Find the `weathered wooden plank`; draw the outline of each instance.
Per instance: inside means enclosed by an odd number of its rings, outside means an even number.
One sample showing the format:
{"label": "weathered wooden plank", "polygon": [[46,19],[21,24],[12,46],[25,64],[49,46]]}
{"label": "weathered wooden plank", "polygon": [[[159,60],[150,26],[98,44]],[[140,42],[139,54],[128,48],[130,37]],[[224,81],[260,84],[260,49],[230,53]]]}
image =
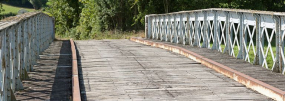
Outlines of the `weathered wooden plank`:
{"label": "weathered wooden plank", "polygon": [[[253,65],[243,60],[234,58],[235,57],[230,56],[227,54],[222,53],[215,50],[211,50],[204,48],[195,47],[182,45],[180,44],[176,44],[167,42],[163,42],[161,43],[173,45],[184,48],[188,50],[192,51],[206,58],[211,59],[226,66],[245,74],[250,76],[256,79],[266,83],[274,87],[277,87],[284,91],[285,91],[284,87],[280,87],[284,85],[282,85],[274,83],[273,81],[277,82],[278,81],[285,81],[285,76],[279,73],[274,73],[259,65]],[[160,42],[162,41],[152,40],[150,41]],[[269,80],[270,80],[270,82],[266,81]],[[210,54],[212,55],[207,55]],[[232,61],[233,60],[235,61]]]}
{"label": "weathered wooden plank", "polygon": [[[86,41],[76,41],[76,45],[78,49],[81,67],[80,68],[80,76],[81,92],[83,100],[190,100],[233,100],[237,99],[252,100],[269,100],[268,98],[253,91],[248,89],[242,85],[200,64],[183,56],[161,49],[155,48],[132,42],[128,40],[90,40]],[[233,94],[235,93],[240,95]]]}
{"label": "weathered wooden plank", "polygon": [[36,65],[34,65],[34,71],[28,73],[29,77],[29,79],[23,81],[24,90],[16,92],[15,95],[17,99],[21,101],[26,100],[46,101],[50,100],[51,101],[69,101],[71,96],[71,60],[70,49],[70,45],[69,41],[55,41],[50,45],[48,49],[43,52],[38,60]]}

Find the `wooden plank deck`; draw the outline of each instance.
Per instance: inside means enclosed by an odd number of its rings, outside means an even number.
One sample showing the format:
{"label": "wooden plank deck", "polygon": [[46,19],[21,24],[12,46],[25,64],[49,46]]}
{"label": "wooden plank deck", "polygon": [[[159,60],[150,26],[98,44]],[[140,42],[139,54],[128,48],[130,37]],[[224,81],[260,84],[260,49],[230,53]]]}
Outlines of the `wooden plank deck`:
{"label": "wooden plank deck", "polygon": [[29,77],[29,79],[23,81],[24,90],[18,91],[15,94],[17,100],[24,101],[69,101],[71,96],[71,84],[72,86],[71,79],[71,55],[70,44],[69,40],[67,41],[55,41],[41,54],[39,59],[38,59],[37,63],[34,67],[34,71],[28,73]]}
{"label": "wooden plank deck", "polygon": [[224,100],[261,100],[266,101],[271,99],[249,89],[235,81],[219,73],[183,56],[161,49],[129,41],[130,40],[87,40],[83,41],[75,41],[78,51],[79,66],[82,101],[112,100],[110,101],[119,100],[125,101],[128,100],[146,100],[150,101],[165,100],[170,100],[187,101],[192,100],[196,101],[207,100],[215,100],[219,101]]}
{"label": "wooden plank deck", "polygon": [[275,73],[270,70],[266,69],[267,68],[260,66],[262,65],[253,65],[241,59],[237,59],[227,54],[222,53],[215,50],[212,50],[204,48],[193,47],[188,45],[184,45],[167,42],[163,42],[156,40],[148,40],[151,41],[173,45],[189,50],[207,58],[215,61],[224,65],[240,72],[254,78],[270,85],[279,89],[283,91],[285,91],[285,76],[280,73]]}

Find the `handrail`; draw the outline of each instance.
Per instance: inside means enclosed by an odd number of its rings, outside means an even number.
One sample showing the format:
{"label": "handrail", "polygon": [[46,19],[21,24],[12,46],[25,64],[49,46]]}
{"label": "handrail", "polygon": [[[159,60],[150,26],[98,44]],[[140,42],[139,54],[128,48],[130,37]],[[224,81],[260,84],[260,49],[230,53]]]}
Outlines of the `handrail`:
{"label": "handrail", "polygon": [[241,9],[237,9],[221,8],[209,8],[207,9],[190,10],[186,11],[173,12],[161,14],[150,14],[146,16],[151,16],[166,15],[176,14],[189,13],[197,12],[210,11],[223,11],[241,13],[246,13],[257,14],[261,14],[272,15],[285,16],[285,13],[283,12],[266,11],[257,10]]}
{"label": "handrail", "polygon": [[176,12],[164,14],[151,14],[145,16],[145,37],[148,38],[194,46],[216,50],[221,52],[226,53],[232,56],[252,63],[256,65],[261,65],[276,72],[281,72],[283,75],[285,71],[284,67],[285,59],[284,55],[285,20],[285,13],[281,12],[260,11],[254,10],[229,9],[219,8],[209,8],[211,9],[206,9],[187,11]]}
{"label": "handrail", "polygon": [[15,91],[23,89],[22,80],[28,78],[27,72],[33,71],[33,65],[36,64],[36,60],[41,52],[48,48],[49,44],[54,40],[54,18],[51,17],[41,12],[30,12],[32,13],[27,13],[7,18],[0,21],[0,58],[1,56],[0,63],[1,68],[0,75],[0,101],[7,101],[16,100],[14,95]]}
{"label": "handrail", "polygon": [[81,101],[80,89],[79,80],[78,73],[79,75],[78,71],[78,67],[77,56],[74,42],[71,38],[70,41],[71,45],[72,57],[72,100],[75,101]]}

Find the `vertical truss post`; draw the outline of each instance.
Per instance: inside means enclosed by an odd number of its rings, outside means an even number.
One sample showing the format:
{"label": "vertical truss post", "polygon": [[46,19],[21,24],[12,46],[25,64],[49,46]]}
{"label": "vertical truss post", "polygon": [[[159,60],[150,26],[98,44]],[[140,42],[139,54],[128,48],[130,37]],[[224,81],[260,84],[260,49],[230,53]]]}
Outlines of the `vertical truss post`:
{"label": "vertical truss post", "polygon": [[253,64],[256,65],[262,64],[261,57],[262,56],[260,50],[261,45],[260,47],[260,41],[262,36],[261,36],[260,21],[260,16],[257,14],[253,15],[255,16],[256,22],[256,56],[255,56]]}
{"label": "vertical truss post", "polygon": [[279,66],[282,70],[282,74],[284,74],[285,71],[284,66],[284,60],[285,62],[284,56],[285,58],[284,53],[285,51],[284,50],[285,46],[284,48],[285,42],[285,17],[280,17],[280,30],[281,28],[279,39],[279,45],[280,51],[279,56],[280,60],[279,58],[280,62],[279,60]]}
{"label": "vertical truss post", "polygon": [[31,55],[30,57],[31,51],[31,26],[32,28],[31,23],[31,18],[29,18],[28,21],[28,34],[27,32],[28,36],[28,56],[27,54],[28,61],[27,59],[28,63],[28,72],[31,72],[32,71],[31,60]]}
{"label": "vertical truss post", "polygon": [[166,30],[167,29],[166,37],[165,41],[168,42],[170,41],[171,31],[171,23],[170,19],[171,19],[169,15],[167,13],[166,17],[167,19],[166,28],[167,26]]}
{"label": "vertical truss post", "polygon": [[157,16],[155,16],[155,32],[154,39],[158,40],[159,26],[159,17]]}
{"label": "vertical truss post", "polygon": [[193,13],[195,14],[195,25],[194,23],[195,29],[195,36],[193,46],[199,46],[199,34],[198,36],[199,32],[199,27],[198,14],[197,12]]}
{"label": "vertical truss post", "polygon": [[[8,90],[7,86],[8,86],[10,85],[6,83],[9,82],[9,77],[7,73],[8,70],[6,69],[10,68],[8,66],[8,60],[7,62],[8,58],[8,52],[9,54],[8,49],[8,44],[7,46],[8,40],[7,33],[9,32],[8,29],[5,29],[4,33],[2,34],[4,34],[3,37],[4,35],[3,41],[4,39],[4,44],[3,49],[4,47],[3,52],[3,56],[4,54],[2,61],[3,65],[2,63],[3,80],[2,95],[3,93],[2,98],[3,101],[8,100]],[[9,70],[8,74],[10,72]]]}
{"label": "vertical truss post", "polygon": [[245,30],[244,25],[244,18],[243,13],[238,13],[240,19],[240,23],[239,21],[240,25],[239,31],[240,35],[239,33],[240,37],[239,38],[240,48],[237,58],[240,59],[245,59],[243,57],[245,52],[245,48],[243,48],[247,46],[244,46],[243,42],[244,44],[244,28]]}
{"label": "vertical truss post", "polygon": [[26,21],[22,21],[21,24],[21,45],[20,43],[21,49],[21,54],[22,52],[21,57],[21,63],[20,61],[21,65],[21,73],[22,71],[21,78],[22,80],[27,79],[28,79],[28,75],[26,69],[26,58],[25,60],[26,54],[26,42],[25,44],[26,40],[26,36],[25,38],[26,34],[26,28],[25,30],[26,26]]}
{"label": "vertical truss post", "polygon": [[148,37],[146,38],[151,39],[152,39],[153,31],[153,21],[152,16],[148,16]]}
{"label": "vertical truss post", "polygon": [[177,30],[178,23],[177,25],[177,21],[176,17],[177,19],[176,14],[173,14],[174,20],[174,29],[173,27],[174,31],[173,36],[174,36],[173,41],[173,43],[178,43],[177,36],[178,32],[177,34],[178,30],[177,32],[178,28]]}
{"label": "vertical truss post", "polygon": [[17,70],[16,79],[16,90],[20,90],[24,88],[23,87],[22,83],[20,79],[21,79],[21,73],[22,75],[21,70],[21,41],[20,43],[21,37],[21,33],[22,35],[21,30],[22,25],[21,23],[17,25],[16,32],[17,30],[16,35],[16,60],[15,58],[16,62],[16,66],[15,66]]}
{"label": "vertical truss post", "polygon": [[165,26],[164,21],[165,23],[164,15],[161,15],[160,18],[160,23],[161,21],[160,26],[161,32],[160,35],[161,33],[160,38],[161,41],[165,41],[165,36],[164,38],[165,32]]}
{"label": "vertical truss post", "polygon": [[0,80],[1,82],[0,81],[1,86],[0,84],[1,89],[0,87],[1,93],[0,92],[1,96],[1,100],[4,100],[6,95],[5,93],[6,91],[5,86],[6,88],[5,83],[5,72],[6,74],[5,70],[6,66],[5,61],[6,63],[5,59],[6,55],[5,57],[5,52],[6,46],[5,47],[6,38],[5,40],[6,33],[5,35],[6,31],[7,30],[2,30],[1,33],[1,39],[0,37],[1,41],[0,39],[1,43],[1,64],[0,62],[1,66],[1,69],[0,74],[1,72],[0,78],[1,76]]}
{"label": "vertical truss post", "polygon": [[[37,29],[37,33],[35,34],[37,34],[36,38],[37,42],[36,41],[37,45],[37,58],[41,58],[39,57],[40,51],[40,45],[39,41],[40,43],[39,37],[40,31],[40,27],[39,23],[41,22],[39,22],[40,18],[38,14],[37,16],[37,22],[36,20],[37,24],[36,22]],[[54,40],[54,36],[53,34],[52,36],[52,40]],[[52,33],[54,34],[54,28],[51,30],[53,30]],[[52,22],[53,24],[54,27],[54,22]],[[52,20],[53,20],[53,19],[52,18]],[[146,36],[145,35],[145,37],[146,37]]]}
{"label": "vertical truss post", "polygon": [[174,27],[174,18],[172,14],[170,15],[169,16],[170,24],[169,22],[170,26],[169,24],[170,27],[168,28],[170,29],[169,36],[169,42],[173,43],[173,39]]}
{"label": "vertical truss post", "polygon": [[173,38],[175,38],[174,34],[175,36],[175,30],[176,32],[175,27],[175,18],[173,14],[171,14],[171,34],[170,39],[171,43],[172,43],[176,42],[174,41],[175,39]]}
{"label": "vertical truss post", "polygon": [[161,19],[160,21],[161,16],[157,16],[157,30],[156,39],[159,40],[160,40],[161,36],[160,38],[161,34]]}
{"label": "vertical truss post", "polygon": [[211,39],[208,39],[208,35],[207,31],[208,27],[207,16],[207,12],[205,11],[203,11],[204,18],[203,21],[203,34],[204,34],[202,48],[207,48],[209,44],[207,43],[210,41],[207,41]]}
{"label": "vertical truss post", "polygon": [[280,44],[282,40],[283,39],[280,39],[282,36],[280,28],[280,22],[281,24],[280,17],[275,15],[273,16],[275,21],[276,26],[275,30],[276,28],[276,37],[275,35],[276,41],[275,39],[276,43],[276,58],[275,63],[273,67],[273,71],[279,73],[283,70],[282,69],[280,65],[281,62],[279,61],[282,61],[281,56],[282,58],[280,51]]}
{"label": "vertical truss post", "polygon": [[163,24],[164,20],[163,22],[163,16],[161,14],[159,17],[160,24],[159,22],[159,30],[160,30],[159,34],[159,38],[162,42],[163,40],[163,35],[164,31],[163,28]]}
{"label": "vertical truss post", "polygon": [[186,20],[185,33],[185,45],[189,45],[190,43],[190,34],[191,36],[190,31],[190,27],[189,14],[187,13],[185,14]]}
{"label": "vertical truss post", "polygon": [[231,37],[233,36],[229,35],[232,33],[229,32],[230,28],[229,23],[229,12],[225,12],[226,18],[226,22],[225,20],[226,25],[225,26],[225,33],[223,33],[227,35],[226,36],[225,48],[223,52],[224,53],[228,53],[230,56],[231,51],[230,46],[230,41],[232,38]]}
{"label": "vertical truss post", "polygon": [[161,39],[160,35],[161,37],[161,16],[157,16],[157,30],[156,39],[159,40]]}
{"label": "vertical truss post", "polygon": [[15,90],[15,67],[14,63],[15,61],[14,57],[15,53],[14,54],[15,39],[15,26],[12,26],[10,30],[11,32],[9,37],[10,39],[10,50],[9,48],[10,56],[10,73],[11,73],[10,75],[11,79],[10,77],[11,89],[12,91],[10,92],[14,92]]}
{"label": "vertical truss post", "polygon": [[151,39],[153,39],[154,29],[154,21],[152,20],[154,20],[152,16],[149,16],[148,19],[150,23],[148,27],[150,28],[149,31],[150,29],[150,33],[147,34],[149,34],[148,38]]}
{"label": "vertical truss post", "polygon": [[179,32],[178,36],[177,40],[178,38],[178,43],[181,44],[185,43],[182,41],[184,41],[183,36],[184,35],[183,30],[183,24],[184,26],[183,22],[184,23],[183,19],[183,15],[182,14],[178,14],[179,16],[179,24],[178,31],[179,29],[178,34]]}
{"label": "vertical truss post", "polygon": [[263,65],[262,64],[264,60],[264,58],[261,51],[264,51],[260,48],[264,48],[264,38],[261,31],[262,27],[261,26],[261,18],[259,14],[257,17],[257,29],[259,29],[257,34],[258,34],[259,37],[257,41],[258,41],[258,46],[257,44],[258,49],[257,47],[257,52],[259,55],[258,56],[259,60],[259,64]]}
{"label": "vertical truss post", "polygon": [[214,18],[213,22],[214,26],[214,33],[213,44],[212,49],[214,50],[218,50],[219,49],[218,46],[218,24],[217,17],[217,13],[218,12],[214,11]]}
{"label": "vertical truss post", "polygon": [[27,28],[28,24],[28,22],[26,19],[24,22],[24,29],[23,27],[24,31],[24,39],[23,37],[24,41],[24,64],[23,62],[24,66],[25,74],[27,74],[28,70],[28,55],[27,57],[28,53],[28,37],[27,30],[28,26]]}
{"label": "vertical truss post", "polygon": [[157,39],[157,35],[158,31],[157,29],[158,25],[157,16],[153,16],[154,20],[154,30],[153,39]]}
{"label": "vertical truss post", "polygon": [[[32,38],[33,45],[32,47],[33,51],[32,53],[33,59],[32,64],[35,65],[36,63],[37,56],[36,55],[36,47],[37,49],[36,44],[36,26],[37,28],[36,23],[36,17],[31,18],[34,19],[31,21],[33,21],[32,25],[33,23],[32,27],[33,26],[32,36],[33,40]],[[49,34],[51,34],[50,31],[52,30],[49,30]],[[51,37],[50,35],[49,37]]]}
{"label": "vertical truss post", "polygon": [[5,77],[5,52],[4,54],[5,50],[5,40],[6,42],[5,37],[5,30],[2,30],[0,33],[0,43],[1,41],[0,46],[1,44],[0,49],[1,47],[0,54],[1,52],[0,59],[1,57],[0,62],[0,68],[1,66],[0,70],[1,68],[0,75],[0,91],[1,91],[0,95],[0,99],[2,100],[5,98],[3,98],[5,94],[4,95],[5,87],[5,81],[4,83]]}
{"label": "vertical truss post", "polygon": [[32,56],[31,61],[31,63],[32,65],[36,64],[36,60],[35,51],[36,46],[35,43],[35,28],[36,30],[35,26],[36,28],[35,24],[36,26],[35,21],[35,17],[33,17],[32,20],[32,29],[31,33],[32,43],[32,48],[31,46],[32,50],[31,55]]}
{"label": "vertical truss post", "polygon": [[164,39],[163,41],[167,42],[167,37],[168,31],[168,27],[167,23],[168,25],[167,19],[167,15],[163,15],[163,19],[164,23],[163,22],[164,26],[163,24],[164,28],[164,37],[163,35]]}
{"label": "vertical truss post", "polygon": [[163,20],[162,26],[163,30],[162,41],[166,41],[166,31],[167,33],[166,21],[165,17],[167,16],[163,15],[162,14]]}
{"label": "vertical truss post", "polygon": [[10,94],[11,90],[10,85],[11,73],[10,68],[11,70],[10,59],[11,59],[10,56],[10,39],[11,41],[10,37],[11,33],[10,35],[11,28],[10,27],[7,31],[6,29],[6,43],[5,47],[6,45],[5,59],[6,63],[5,61],[6,67],[5,65],[6,70],[5,73],[6,71],[5,75],[6,73],[5,79],[7,79],[3,82],[5,82],[5,88],[7,91],[6,90],[7,96],[7,100],[10,100],[11,98],[11,92]]}

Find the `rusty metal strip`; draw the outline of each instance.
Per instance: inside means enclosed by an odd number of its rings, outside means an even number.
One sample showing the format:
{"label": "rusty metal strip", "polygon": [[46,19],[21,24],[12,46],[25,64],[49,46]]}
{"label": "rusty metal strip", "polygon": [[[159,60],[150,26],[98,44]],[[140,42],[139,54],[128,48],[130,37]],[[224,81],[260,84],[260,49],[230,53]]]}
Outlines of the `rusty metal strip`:
{"label": "rusty metal strip", "polygon": [[72,57],[72,100],[75,101],[81,101],[80,87],[79,85],[78,70],[77,58],[75,46],[74,42],[71,38],[70,41],[71,45]]}
{"label": "rusty metal strip", "polygon": [[285,92],[277,88],[258,80],[242,73],[232,69],[224,65],[207,58],[204,57],[193,52],[188,50],[181,47],[155,42],[150,41],[139,38],[132,38],[129,40],[136,42],[152,46],[160,48],[169,50],[173,52],[178,53],[196,61],[208,67],[209,68],[213,69],[218,72],[225,75],[246,86],[247,87],[252,89],[266,96],[278,101],[285,101]]}

